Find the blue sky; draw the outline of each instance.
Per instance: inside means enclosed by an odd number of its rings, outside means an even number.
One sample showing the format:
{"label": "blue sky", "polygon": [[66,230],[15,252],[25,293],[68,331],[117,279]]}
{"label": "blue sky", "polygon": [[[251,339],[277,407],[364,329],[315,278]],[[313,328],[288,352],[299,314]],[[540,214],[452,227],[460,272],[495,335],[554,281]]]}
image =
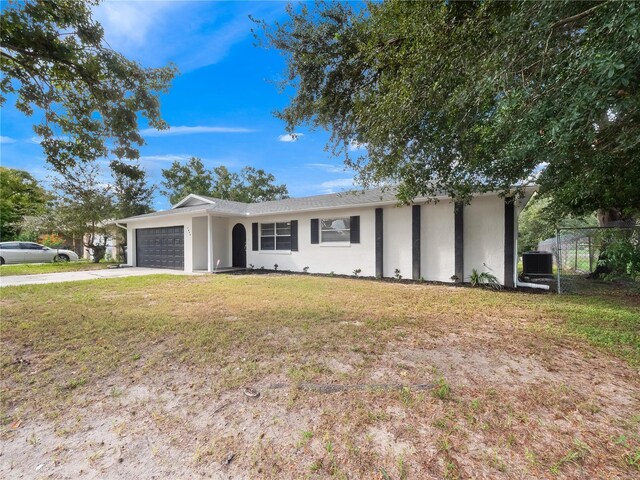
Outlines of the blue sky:
{"label": "blue sky", "polygon": [[[168,132],[145,132],[146,145],[141,148],[141,162],[153,184],[159,184],[162,170],[176,160],[185,161],[192,156],[200,156],[208,167],[225,165],[235,172],[247,165],[262,168],[276,176],[277,182],[286,184],[292,197],[340,191],[352,187],[353,172],[344,171],[342,160],[324,151],[328,132],[300,129],[301,136],[295,141],[285,135],[284,124],[273,116],[273,112],[287,105],[289,96],[281,93],[273,82],[283,75],[285,64],[278,51],[255,47],[248,15],[269,21],[284,20],[286,2],[216,2],[194,1],[163,2],[149,1],[108,1],[96,8],[95,17],[104,26],[106,39],[110,46],[146,66],[161,66],[172,60],[182,72],[174,81],[170,93],[162,97],[162,114],[172,127]],[[32,123],[39,119],[25,117],[14,109],[10,97],[1,111],[1,162],[3,166],[24,169],[46,184],[49,175],[43,155],[32,130]],[[157,209],[168,208],[168,201],[157,191],[153,206]]]}

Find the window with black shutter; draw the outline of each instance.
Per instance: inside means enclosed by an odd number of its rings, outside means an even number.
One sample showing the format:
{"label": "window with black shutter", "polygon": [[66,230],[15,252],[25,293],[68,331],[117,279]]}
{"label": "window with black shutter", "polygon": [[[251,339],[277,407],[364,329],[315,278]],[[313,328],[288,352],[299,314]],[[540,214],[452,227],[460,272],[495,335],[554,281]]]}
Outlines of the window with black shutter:
{"label": "window with black shutter", "polygon": [[291,221],[287,222],[263,223],[260,224],[260,250],[265,251],[274,250],[287,251],[291,251]]}

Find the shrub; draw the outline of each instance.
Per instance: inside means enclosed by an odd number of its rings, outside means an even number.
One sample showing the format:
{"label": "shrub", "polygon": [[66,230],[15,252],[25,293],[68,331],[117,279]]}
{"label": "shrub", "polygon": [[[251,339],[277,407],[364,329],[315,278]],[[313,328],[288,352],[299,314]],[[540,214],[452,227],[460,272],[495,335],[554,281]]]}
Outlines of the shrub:
{"label": "shrub", "polygon": [[470,278],[470,282],[472,286],[477,287],[483,287],[490,288],[496,290],[502,289],[500,284],[495,276],[487,272],[479,272],[475,269],[473,269]]}
{"label": "shrub", "polygon": [[58,248],[62,246],[64,242],[64,239],[58,235],[54,233],[50,234],[48,234],[43,236],[41,243],[46,246],[52,248]]}
{"label": "shrub", "polygon": [[605,279],[610,280],[614,280],[627,277],[633,280],[640,280],[640,242],[629,239],[620,238],[608,244],[598,264],[602,264],[609,269]]}
{"label": "shrub", "polygon": [[31,231],[23,231],[14,239],[18,241],[31,242],[37,242],[38,240],[38,233],[35,231],[29,230]]}

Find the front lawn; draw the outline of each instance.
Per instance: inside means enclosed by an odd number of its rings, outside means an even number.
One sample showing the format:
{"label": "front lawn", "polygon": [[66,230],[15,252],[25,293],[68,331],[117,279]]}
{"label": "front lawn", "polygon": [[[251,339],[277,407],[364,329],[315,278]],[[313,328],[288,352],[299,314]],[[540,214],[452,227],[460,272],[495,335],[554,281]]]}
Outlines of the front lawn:
{"label": "front lawn", "polygon": [[72,262],[55,262],[49,263],[27,264],[4,265],[0,266],[0,276],[26,275],[76,271],[93,270],[106,268],[110,265],[117,265],[117,262],[107,262],[103,261],[99,263],[95,263],[83,260]]}
{"label": "front lawn", "polygon": [[136,478],[456,478],[629,478],[640,474],[640,298],[631,296],[588,297],[526,294],[444,286],[409,285],[365,280],[278,275],[219,275],[205,276],[153,276],[3,288],[0,292],[2,323],[3,450],[0,477],[43,475]]}

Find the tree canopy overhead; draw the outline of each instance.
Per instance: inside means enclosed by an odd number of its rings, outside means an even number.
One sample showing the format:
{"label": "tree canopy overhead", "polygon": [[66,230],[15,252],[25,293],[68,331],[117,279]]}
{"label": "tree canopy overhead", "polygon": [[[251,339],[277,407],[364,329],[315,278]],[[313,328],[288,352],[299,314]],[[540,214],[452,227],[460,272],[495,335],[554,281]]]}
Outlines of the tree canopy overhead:
{"label": "tree canopy overhead", "polygon": [[[358,172],[362,185],[397,182],[401,201],[443,191],[459,199],[468,199],[471,193],[492,190],[510,192],[513,186],[534,179],[560,212],[582,215],[600,209],[608,218],[631,216],[640,211],[640,21],[640,4],[632,1],[577,2],[571,1],[504,2],[492,0],[472,2],[409,2],[393,0],[370,3],[360,10],[339,1],[288,6],[289,20],[271,25],[261,22],[260,40],[284,53],[288,67],[282,86],[296,90],[288,106],[277,114],[292,132],[302,123],[331,131],[330,147]],[[349,151],[354,142],[366,145],[367,155],[358,156]]]}
{"label": "tree canopy overhead", "polygon": [[159,94],[167,91],[178,69],[172,65],[161,68],[145,68],[109,48],[104,42],[102,26],[92,19],[91,9],[99,0],[25,0],[11,1],[3,6],[0,16],[0,69],[2,76],[0,83],[0,102],[5,103],[8,94],[16,97],[15,106],[26,115],[42,112],[42,121],[33,128],[42,139],[41,144],[48,160],[56,171],[75,166],[77,161],[91,161],[110,154],[123,159],[135,159],[139,156],[137,148],[145,142],[139,133],[138,114],[144,115],[151,127],[162,129],[167,127],[160,114]]}
{"label": "tree canopy overhead", "polygon": [[181,164],[177,161],[173,162],[170,168],[162,170],[163,180],[162,184],[165,190],[161,191],[173,205],[189,194],[203,195],[221,199],[248,203],[282,199],[288,197],[288,190],[285,184],[276,185],[274,175],[249,166],[243,168],[239,173],[231,172],[224,166],[217,166],[211,170],[207,170],[202,160],[194,156],[185,164]]}

